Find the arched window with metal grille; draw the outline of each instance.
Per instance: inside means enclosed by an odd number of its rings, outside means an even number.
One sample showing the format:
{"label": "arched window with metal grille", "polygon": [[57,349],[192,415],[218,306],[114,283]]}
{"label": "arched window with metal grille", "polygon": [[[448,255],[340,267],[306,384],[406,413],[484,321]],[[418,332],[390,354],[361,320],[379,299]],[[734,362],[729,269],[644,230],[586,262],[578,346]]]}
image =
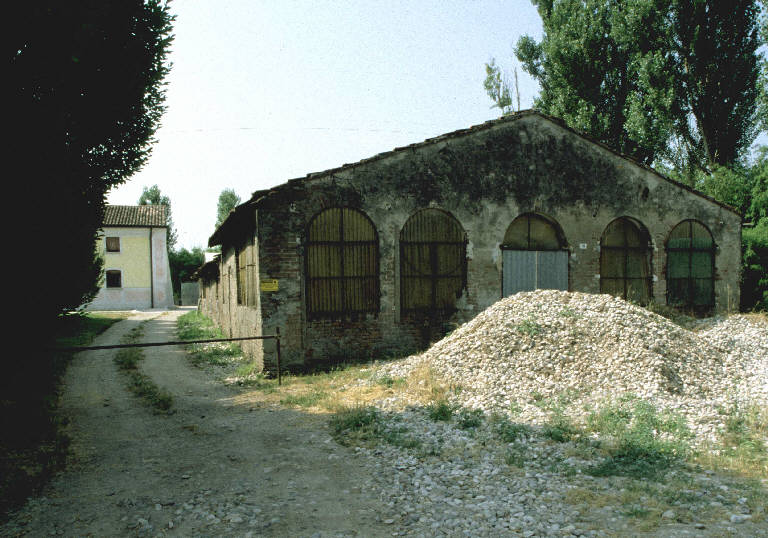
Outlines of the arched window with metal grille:
{"label": "arched window with metal grille", "polygon": [[430,208],[420,210],[413,214],[404,225],[400,234],[400,260],[401,310],[404,314],[419,313],[430,315],[448,314],[455,311],[456,300],[461,296],[466,286],[467,263],[466,256],[466,234],[460,223],[449,213],[439,209]]}
{"label": "arched window with metal grille", "polygon": [[620,217],[609,224],[604,231],[600,244],[600,292],[610,294],[642,304],[647,304],[651,297],[651,248],[650,237],[644,226],[637,220],[627,217]]}
{"label": "arched window with metal grille", "polygon": [[666,244],[667,264],[667,305],[696,308],[714,306],[714,278],[715,256],[716,247],[711,232],[701,223],[694,220],[684,220],[675,227],[670,233]]}
{"label": "arched window with metal grille", "polygon": [[306,279],[307,315],[309,319],[328,318],[338,318],[369,313],[379,313],[379,247],[377,231],[368,216],[358,210],[350,208],[328,208],[315,215],[308,225],[306,248]]}

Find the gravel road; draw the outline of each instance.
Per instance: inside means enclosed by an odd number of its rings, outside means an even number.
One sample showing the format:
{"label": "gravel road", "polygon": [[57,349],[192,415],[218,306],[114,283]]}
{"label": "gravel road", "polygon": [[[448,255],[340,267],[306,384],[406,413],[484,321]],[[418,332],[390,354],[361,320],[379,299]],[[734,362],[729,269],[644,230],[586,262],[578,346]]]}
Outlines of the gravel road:
{"label": "gravel road", "polygon": [[[421,355],[388,363],[355,384],[380,383],[379,376],[402,377],[425,363],[447,379],[462,383],[453,417],[447,421],[430,418],[428,409],[395,396],[375,403],[382,417],[382,442],[372,447],[344,448],[331,439],[326,416],[287,409],[253,397],[253,390],[226,385],[209,372],[190,367],[183,348],[146,348],[141,370],[174,397],[173,414],[156,415],[125,389],[125,382],[113,362],[114,350],[81,353],[66,372],[63,412],[72,419],[73,456],[67,470],[56,477],[41,497],[31,499],[0,531],[1,536],[330,536],[667,536],[768,536],[766,480],[750,485],[724,473],[692,466],[670,469],[662,481],[591,475],[581,471],[597,461],[586,443],[556,442],[540,428],[548,412],[542,402],[557,402],[564,390],[575,390],[568,412],[586,411],[589,393],[633,391],[686,417],[698,438],[707,439],[723,419],[710,410],[746,401],[765,406],[768,396],[768,325],[745,316],[701,321],[692,333],[620,300],[602,296],[533,292],[502,301]],[[94,344],[113,343],[145,321],[144,341],[172,340],[180,311],[144,312],[111,327]],[[501,439],[490,417],[495,411],[511,412],[522,434],[514,440]]]}
{"label": "gravel road", "polygon": [[[66,471],[55,477],[40,497],[32,499],[0,529],[1,536],[353,536],[388,536],[392,532],[383,521],[389,514],[370,489],[372,468],[363,457],[333,442],[328,433],[326,419],[289,410],[239,403],[237,390],[216,383],[200,370],[189,367],[183,349],[175,347],[146,348],[141,370],[174,396],[173,415],[156,415],[128,390],[112,359],[114,350],[84,352],[77,355],[65,376],[62,411],[71,418],[72,456]],[[94,345],[112,344],[145,320],[144,342],[173,340],[176,320],[186,309],[165,312],[142,312],[114,325],[94,341]]]}

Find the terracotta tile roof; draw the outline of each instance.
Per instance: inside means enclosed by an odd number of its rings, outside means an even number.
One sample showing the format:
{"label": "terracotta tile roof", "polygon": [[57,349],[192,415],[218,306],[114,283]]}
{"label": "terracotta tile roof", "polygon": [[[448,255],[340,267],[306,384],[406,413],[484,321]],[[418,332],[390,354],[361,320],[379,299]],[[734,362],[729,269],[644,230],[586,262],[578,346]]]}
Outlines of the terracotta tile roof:
{"label": "terracotta tile roof", "polygon": [[166,206],[162,205],[138,205],[134,206],[118,205],[107,205],[105,211],[103,226],[148,227],[148,226],[159,227],[164,227],[167,225],[166,220]]}

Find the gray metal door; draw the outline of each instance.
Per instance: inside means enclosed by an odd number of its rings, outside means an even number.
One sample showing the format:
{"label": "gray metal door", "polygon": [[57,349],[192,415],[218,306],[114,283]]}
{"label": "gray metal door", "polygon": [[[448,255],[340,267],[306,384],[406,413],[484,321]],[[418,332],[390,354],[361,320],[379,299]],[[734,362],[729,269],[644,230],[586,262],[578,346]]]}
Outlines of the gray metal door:
{"label": "gray metal door", "polygon": [[504,297],[519,292],[537,289],[554,289],[566,291],[568,287],[568,251],[544,251],[502,250],[503,272],[502,289]]}

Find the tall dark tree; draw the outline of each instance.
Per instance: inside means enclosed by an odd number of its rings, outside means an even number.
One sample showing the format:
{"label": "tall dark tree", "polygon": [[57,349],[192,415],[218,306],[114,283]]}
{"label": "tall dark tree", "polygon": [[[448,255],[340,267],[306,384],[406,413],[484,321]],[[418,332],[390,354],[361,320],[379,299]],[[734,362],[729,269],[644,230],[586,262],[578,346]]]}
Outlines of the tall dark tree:
{"label": "tall dark tree", "polygon": [[150,187],[143,187],[142,193],[138,201],[138,205],[165,205],[167,209],[166,211],[167,237],[167,248],[169,252],[174,250],[178,239],[178,235],[173,222],[171,210],[171,205],[170,198],[162,194],[157,184]]}
{"label": "tall dark tree", "polygon": [[[146,162],[152,138],[164,109],[163,80],[167,73],[172,19],[167,6],[158,0],[84,0],[73,2],[38,0],[31,2],[14,2],[6,6],[4,36],[7,58],[3,79],[5,132],[11,135],[6,145],[6,199],[23,208],[24,219],[15,219],[10,249],[21,256],[9,303],[17,309],[13,318],[23,323],[19,330],[35,333],[35,341],[41,346],[54,331],[52,326],[58,315],[81,305],[94,295],[101,268],[94,255],[96,238],[103,219],[106,192],[125,181]],[[25,361],[9,360],[17,370],[27,369],[31,376],[47,356],[32,352]],[[0,376],[12,386],[23,387],[13,375]]]}
{"label": "tall dark tree", "polygon": [[758,84],[760,61],[757,51],[759,44],[759,8],[754,0],[732,0],[728,2],[713,0],[676,0],[671,3],[671,28],[675,89],[679,116],[674,118],[676,130],[689,148],[691,158],[705,166],[734,164],[755,139],[759,91]]}
{"label": "tall dark tree", "polygon": [[11,200],[22,200],[27,204],[22,245],[32,246],[39,261],[27,264],[22,273],[25,312],[30,322],[42,323],[69,309],[78,307],[92,295],[99,267],[94,263],[95,238],[102,221],[107,190],[123,182],[143,165],[149,154],[150,143],[164,109],[163,80],[170,66],[166,60],[169,49],[172,19],[167,7],[158,0],[84,0],[76,2],[40,1],[14,2],[7,7],[4,34],[8,54],[4,79],[6,132],[11,134],[9,152]]}

